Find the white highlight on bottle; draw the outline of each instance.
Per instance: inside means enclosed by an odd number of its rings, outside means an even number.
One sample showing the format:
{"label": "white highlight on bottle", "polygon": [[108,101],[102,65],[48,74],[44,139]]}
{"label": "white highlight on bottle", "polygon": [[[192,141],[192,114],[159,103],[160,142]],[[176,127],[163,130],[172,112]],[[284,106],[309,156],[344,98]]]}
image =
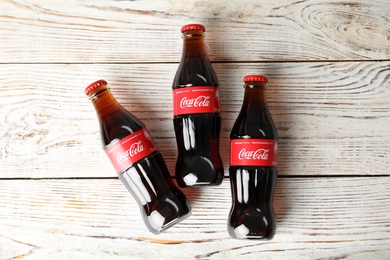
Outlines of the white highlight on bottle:
{"label": "white highlight on bottle", "polygon": [[156,211],[151,212],[150,216],[148,216],[148,219],[150,224],[155,230],[160,231],[162,228],[164,224],[165,219],[159,212],[155,210]]}
{"label": "white highlight on bottle", "polygon": [[191,173],[187,174],[185,177],[184,175],[183,181],[187,184],[185,185],[192,186],[197,183],[198,178],[195,174]]}
{"label": "white highlight on bottle", "polygon": [[241,224],[241,225],[235,228],[234,231],[235,234],[237,238],[243,238],[249,233],[249,229],[243,224]]}

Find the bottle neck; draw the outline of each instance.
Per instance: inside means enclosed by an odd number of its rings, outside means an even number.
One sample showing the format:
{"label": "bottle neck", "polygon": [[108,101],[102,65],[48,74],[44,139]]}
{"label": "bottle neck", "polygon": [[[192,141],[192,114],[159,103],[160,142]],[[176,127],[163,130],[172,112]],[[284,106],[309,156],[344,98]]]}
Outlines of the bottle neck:
{"label": "bottle neck", "polygon": [[182,58],[188,57],[201,56],[206,56],[207,58],[207,52],[205,43],[204,38],[204,33],[201,31],[187,31],[182,34],[183,41],[183,53]]}
{"label": "bottle neck", "polygon": [[267,86],[266,83],[258,82],[255,83],[257,84],[250,83],[246,83],[244,87],[245,88],[244,99],[243,107],[252,104],[256,104],[256,106],[258,106],[268,110],[267,100],[266,93]]}
{"label": "bottle neck", "polygon": [[108,115],[117,110],[122,108],[121,106],[112,94],[107,86],[108,85],[102,85],[92,90],[88,95],[88,96],[91,102],[92,102],[99,117],[104,117]]}

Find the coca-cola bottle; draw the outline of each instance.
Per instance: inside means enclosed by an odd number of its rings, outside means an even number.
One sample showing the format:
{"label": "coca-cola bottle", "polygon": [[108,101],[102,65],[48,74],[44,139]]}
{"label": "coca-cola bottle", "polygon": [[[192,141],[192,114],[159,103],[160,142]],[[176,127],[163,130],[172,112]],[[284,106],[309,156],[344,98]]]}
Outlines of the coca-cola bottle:
{"label": "coca-cola bottle", "polygon": [[231,237],[239,239],[270,239],[274,236],[276,225],[276,218],[272,207],[274,192],[277,176],[277,145],[278,135],[267,105],[266,92],[268,79],[264,76],[258,75],[249,75],[244,78],[245,86],[244,84],[245,91],[243,104],[240,112],[232,129],[230,137],[230,149],[231,147],[229,174],[231,186],[232,200],[232,206],[229,214],[228,227],[228,231]]}
{"label": "coca-cola bottle", "polygon": [[152,233],[157,234],[178,222],[188,217],[191,213],[191,206],[183,193],[177,188],[173,182],[162,156],[155,145],[142,122],[132,114],[123,108],[113,96],[107,86],[107,82],[102,79],[93,83],[86,88],[85,92],[93,104],[96,110],[100,125],[102,144],[103,148],[111,161],[120,179],[136,200],[139,205],[143,219],[147,227]]}
{"label": "coca-cola bottle", "polygon": [[203,185],[217,185],[221,183],[223,178],[223,167],[219,152],[219,140],[221,124],[219,92],[219,83],[211,64],[206,49],[204,38],[205,26],[198,24],[189,24],[182,27],[183,49],[182,58],[173,82],[174,125],[178,152],[178,156],[176,164],[176,178],[180,187],[185,187]]}

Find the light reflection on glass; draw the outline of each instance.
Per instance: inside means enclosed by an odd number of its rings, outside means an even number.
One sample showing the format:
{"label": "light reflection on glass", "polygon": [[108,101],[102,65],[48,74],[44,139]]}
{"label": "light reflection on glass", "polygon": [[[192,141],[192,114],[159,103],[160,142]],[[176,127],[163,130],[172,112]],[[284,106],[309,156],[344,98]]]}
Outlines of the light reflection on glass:
{"label": "light reflection on glass", "polygon": [[[148,175],[140,163],[138,166],[142,174],[146,180],[149,185],[149,187],[153,192],[157,197],[157,194],[155,188],[149,178]],[[148,196],[150,199],[150,196],[148,192]]]}
{"label": "light reflection on glass", "polygon": [[236,183],[237,199],[239,203],[248,203],[249,199],[249,188],[250,182],[249,184],[250,178],[250,174],[248,170],[242,169],[237,169],[236,172]]}
{"label": "light reflection on glass", "polygon": [[186,150],[190,150],[191,149],[196,148],[195,139],[195,126],[193,122],[190,118],[185,118],[183,121],[183,130],[182,128],[183,133],[184,145]]}

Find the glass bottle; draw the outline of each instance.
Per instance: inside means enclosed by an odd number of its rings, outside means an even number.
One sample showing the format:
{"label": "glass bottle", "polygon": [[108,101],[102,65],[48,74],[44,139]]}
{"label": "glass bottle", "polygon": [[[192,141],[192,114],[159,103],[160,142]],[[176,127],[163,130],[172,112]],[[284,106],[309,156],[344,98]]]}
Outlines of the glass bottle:
{"label": "glass bottle", "polygon": [[191,213],[191,207],[185,195],[177,188],[173,182],[162,156],[156,147],[144,124],[136,117],[121,106],[111,93],[107,86],[107,82],[102,79],[93,83],[86,88],[85,92],[93,104],[95,108],[99,122],[103,149],[110,159],[120,179],[136,200],[139,206],[143,220],[147,227],[152,233],[157,234],[188,217]]}
{"label": "glass bottle", "polygon": [[186,187],[204,185],[217,185],[222,182],[224,175],[224,171],[219,152],[219,142],[221,126],[219,91],[219,82],[213,69],[208,56],[204,40],[204,35],[205,29],[203,25],[197,24],[190,24],[182,27],[183,49],[182,57],[173,82],[174,126],[178,151],[178,155],[175,172],[177,181],[180,187]]}
{"label": "glass bottle", "polygon": [[278,139],[277,131],[269,111],[266,98],[266,92],[268,79],[264,76],[258,75],[249,75],[244,78],[245,86],[244,84],[245,91],[243,104],[240,112],[232,129],[230,137],[231,139],[230,144],[231,150],[230,159],[229,176],[231,185],[232,201],[232,206],[229,214],[228,227],[228,231],[231,237],[238,239],[272,239],[275,233],[276,225],[276,217],[272,206],[277,176],[278,172],[277,165]]}

